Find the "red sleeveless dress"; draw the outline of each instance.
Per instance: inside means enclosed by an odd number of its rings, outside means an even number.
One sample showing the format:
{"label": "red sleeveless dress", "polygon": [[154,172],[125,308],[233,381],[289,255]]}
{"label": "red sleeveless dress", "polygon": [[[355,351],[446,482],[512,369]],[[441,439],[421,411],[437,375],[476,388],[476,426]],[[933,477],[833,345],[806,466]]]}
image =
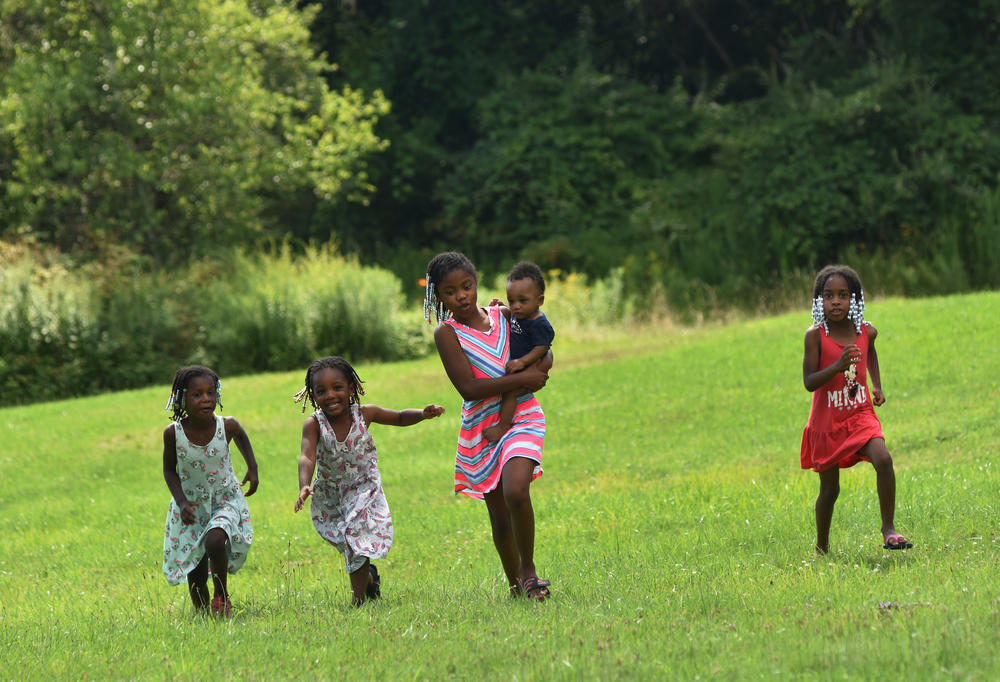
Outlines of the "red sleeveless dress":
{"label": "red sleeveless dress", "polygon": [[[869,327],[864,323],[855,343],[862,351],[856,370],[857,391],[853,399],[849,395],[843,373],[839,372],[825,384],[813,393],[811,412],[802,437],[800,458],[802,468],[821,472],[836,466],[843,468],[849,467],[866,458],[859,455],[858,451],[872,438],[884,438],[880,423],[874,412],[867,383],[867,365],[869,342]],[[819,367],[828,366],[840,357],[844,347],[829,337],[820,326],[821,345]]]}

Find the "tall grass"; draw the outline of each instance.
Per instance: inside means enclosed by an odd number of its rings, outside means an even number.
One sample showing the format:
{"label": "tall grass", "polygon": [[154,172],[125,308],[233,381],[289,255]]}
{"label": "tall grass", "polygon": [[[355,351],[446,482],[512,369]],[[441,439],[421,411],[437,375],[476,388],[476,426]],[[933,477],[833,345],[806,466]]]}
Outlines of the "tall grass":
{"label": "tall grass", "polygon": [[879,328],[878,348],[887,403],[878,411],[897,470],[897,528],[916,544],[909,552],[882,551],[874,471],[864,464],[843,472],[828,557],[812,555],[817,476],[798,468],[798,445],[811,398],[801,385],[802,339],[809,311],[714,327],[665,329],[627,341],[564,338],[550,383],[539,395],[548,420],[543,476],[532,484],[539,571],[553,582],[554,599],[543,605],[508,600],[483,504],[450,494],[459,400],[435,357],[383,364],[355,363],[374,403],[399,408],[435,402],[447,406],[445,417],[406,428],[372,427],[396,532],[394,548],[381,564],[383,601],[355,611],[341,558],[317,537],[307,516],[292,513],[302,416],[288,398],[301,383],[302,370],[227,379],[226,408],[248,429],[260,466],[261,488],[249,501],[256,538],[247,563],[230,581],[237,614],[225,622],[194,616],[185,589],[168,587],[160,571],[163,526],[169,495],[159,470],[165,386],[0,411],[0,652],[9,675],[25,679],[168,678],[553,679],[993,679],[1000,675],[1000,594],[995,575],[1000,554],[996,407],[1000,398],[1000,352],[993,340],[1000,311],[1000,293],[943,298],[869,301],[867,315]]}
{"label": "tall grass", "polygon": [[197,362],[211,365],[226,375],[299,367],[319,355],[340,354],[359,359],[393,360],[425,354],[430,345],[417,317],[407,309],[398,280],[389,272],[340,256],[331,245],[310,247],[295,256],[287,244],[253,256],[236,251],[221,259],[192,262],[187,268],[168,271],[149,270],[146,263],[127,254],[107,261],[71,268],[50,254],[0,249],[0,404],[19,403],[147,385],[170,375],[180,365]]}

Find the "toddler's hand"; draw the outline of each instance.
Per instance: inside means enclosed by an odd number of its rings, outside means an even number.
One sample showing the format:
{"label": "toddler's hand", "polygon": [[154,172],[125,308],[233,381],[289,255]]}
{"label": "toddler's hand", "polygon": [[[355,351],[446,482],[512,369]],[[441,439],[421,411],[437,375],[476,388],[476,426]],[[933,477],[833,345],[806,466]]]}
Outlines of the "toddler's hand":
{"label": "toddler's hand", "polygon": [[188,525],[196,523],[197,519],[197,504],[193,502],[188,501],[181,510],[181,519],[183,524]]}
{"label": "toddler's hand", "polygon": [[431,419],[439,416],[444,413],[445,409],[444,407],[437,405],[431,404],[424,407],[422,413],[424,419]]}
{"label": "toddler's hand", "polygon": [[294,506],[294,512],[297,512],[301,510],[305,501],[312,493],[312,486],[304,486],[301,490],[297,500]]}
{"label": "toddler's hand", "polygon": [[241,486],[246,485],[249,481],[249,487],[245,493],[245,496],[249,497],[256,491],[259,483],[256,469],[248,471],[241,483]]}
{"label": "toddler's hand", "polygon": [[871,391],[872,401],[874,406],[879,406],[883,405],[886,401],[885,397],[881,389],[874,389]]}
{"label": "toddler's hand", "polygon": [[520,371],[524,369],[525,364],[520,358],[509,361],[506,366],[506,373],[515,373]]}
{"label": "toddler's hand", "polygon": [[489,305],[492,307],[493,306],[498,306],[503,305],[503,303],[500,299],[496,298],[492,299]]}

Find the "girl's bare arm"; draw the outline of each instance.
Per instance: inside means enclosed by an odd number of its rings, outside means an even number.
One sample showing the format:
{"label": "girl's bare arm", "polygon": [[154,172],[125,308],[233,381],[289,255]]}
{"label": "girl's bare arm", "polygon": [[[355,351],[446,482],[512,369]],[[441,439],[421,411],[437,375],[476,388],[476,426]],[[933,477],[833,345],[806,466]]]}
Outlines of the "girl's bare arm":
{"label": "girl's bare arm", "polygon": [[845,347],[837,361],[823,369],[819,369],[821,334],[819,327],[812,327],[806,332],[803,365],[803,382],[806,389],[810,392],[814,392],[825,384],[837,373],[846,370],[853,360],[857,360],[860,356],[860,350],[854,343]]}
{"label": "girl's bare arm", "polygon": [[247,465],[247,472],[241,484],[250,484],[245,494],[249,496],[255,492],[258,486],[258,467],[250,440],[244,429],[234,417],[226,417],[225,422],[227,440],[231,439],[236,445]]}
{"label": "girl's bare arm", "polygon": [[367,424],[374,423],[397,426],[409,426],[441,415],[445,411],[443,407],[431,404],[421,409],[407,409],[399,411],[384,408],[374,404],[361,405],[362,415]]}
{"label": "girl's bare arm", "polygon": [[303,425],[300,456],[298,463],[298,476],[300,492],[294,507],[295,513],[302,509],[303,504],[312,492],[311,484],[315,470],[316,460],[316,448],[319,436],[319,426],[315,417],[310,416]]}
{"label": "girl's bare arm", "polygon": [[472,401],[484,399],[510,391],[523,388],[532,391],[540,390],[545,384],[548,376],[534,365],[517,374],[506,375],[498,378],[476,378],[465,354],[462,350],[454,329],[446,325],[440,325],[435,332],[435,342],[447,375],[464,400]]}

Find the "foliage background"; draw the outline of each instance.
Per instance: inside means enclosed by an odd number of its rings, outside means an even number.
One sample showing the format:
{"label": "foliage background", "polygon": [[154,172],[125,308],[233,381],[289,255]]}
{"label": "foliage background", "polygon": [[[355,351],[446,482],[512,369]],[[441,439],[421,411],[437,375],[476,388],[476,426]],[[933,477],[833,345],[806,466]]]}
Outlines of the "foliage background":
{"label": "foliage background", "polygon": [[222,372],[290,368],[323,349],[386,359],[409,357],[428,349],[415,312],[403,323],[396,312],[414,304],[427,260],[440,249],[463,249],[491,279],[522,257],[537,261],[554,281],[574,281],[614,294],[611,307],[635,320],[672,317],[687,322],[802,307],[812,273],[830,261],[847,261],[860,271],[870,298],[1000,288],[1000,0],[910,2],[903,0],[631,0],[620,2],[341,0],[62,1],[6,0],[0,14],[0,404],[29,400],[37,382],[72,394],[144,384],[190,358],[215,363]]}

